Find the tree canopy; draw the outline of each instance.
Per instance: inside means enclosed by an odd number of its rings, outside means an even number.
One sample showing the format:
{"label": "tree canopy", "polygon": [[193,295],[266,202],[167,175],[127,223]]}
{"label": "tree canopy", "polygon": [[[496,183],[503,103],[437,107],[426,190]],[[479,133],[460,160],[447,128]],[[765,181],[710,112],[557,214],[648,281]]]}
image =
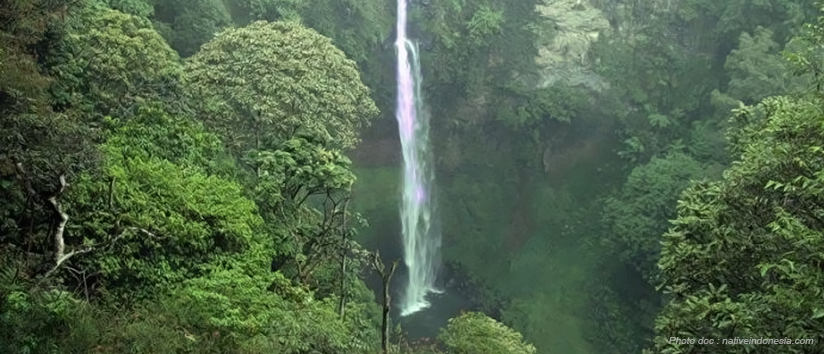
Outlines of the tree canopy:
{"label": "tree canopy", "polygon": [[299,132],[332,138],[335,146],[350,148],[358,142],[358,130],[368,124],[379,112],[369,96],[369,89],[362,84],[355,63],[350,60],[325,37],[294,22],[273,22],[257,21],[244,28],[226,30],[218,35],[186,62],[187,90],[204,122],[221,132],[230,146],[241,151],[267,146],[279,138],[288,138]]}
{"label": "tree canopy", "polygon": [[[418,48],[423,106],[432,116],[430,129],[439,204],[435,226],[442,231],[446,297],[434,299],[432,311],[458,297],[465,312],[446,322],[437,338],[407,339],[419,318],[406,317],[391,336],[390,277],[398,262],[363,249],[395,247],[400,155],[391,108],[395,104],[394,3],[375,0],[0,0],[0,279],[0,353],[113,353],[475,354],[574,354],[681,353],[824,353],[820,343],[777,346],[678,344],[671,337],[822,339],[821,254],[824,213],[822,55],[824,17],[815,18],[814,0],[644,1],[588,0],[409,0],[408,35]],[[370,269],[379,272],[385,288],[370,287]]]}
{"label": "tree canopy", "polygon": [[532,345],[524,342],[521,334],[514,331],[497,321],[481,313],[468,312],[449,320],[449,323],[439,336],[450,353],[461,354],[479,354],[490,353],[513,354],[536,354],[536,349]]}
{"label": "tree canopy", "polygon": [[110,114],[122,115],[128,114],[132,104],[136,102],[163,98],[171,100],[177,97],[179,85],[182,75],[182,67],[178,55],[153,28],[148,20],[116,11],[95,3],[81,9],[69,22],[63,40],[56,45],[57,51],[52,58],[48,71],[56,80],[52,90],[53,99],[59,108],[72,107],[95,113],[97,118]]}
{"label": "tree canopy", "polygon": [[743,126],[730,131],[731,150],[739,157],[725,173],[722,181],[698,184],[685,192],[678,204],[678,216],[672,229],[665,234],[660,266],[664,279],[662,287],[669,300],[656,322],[655,353],[744,353],[755,348],[755,344],[730,346],[686,345],[670,342],[669,337],[712,338],[716,340],[740,338],[813,338],[816,345],[760,345],[757,350],[762,353],[810,353],[813,347],[821,351],[823,304],[820,294],[823,278],[819,256],[824,248],[824,171],[824,113],[817,102],[781,97],[767,99],[757,106],[739,109],[734,120]]}
{"label": "tree canopy", "polygon": [[637,167],[630,174],[619,195],[605,200],[604,213],[605,224],[611,227],[612,238],[607,239],[607,242],[613,243],[624,259],[635,263],[636,269],[649,281],[657,277],[655,266],[659,255],[660,245],[660,235],[666,231],[667,226],[666,222],[675,216],[675,212],[668,207],[676,202],[681,192],[689,185],[690,181],[697,180],[707,177],[702,166],[691,157],[682,153],[674,153],[661,158],[653,158],[648,164]]}

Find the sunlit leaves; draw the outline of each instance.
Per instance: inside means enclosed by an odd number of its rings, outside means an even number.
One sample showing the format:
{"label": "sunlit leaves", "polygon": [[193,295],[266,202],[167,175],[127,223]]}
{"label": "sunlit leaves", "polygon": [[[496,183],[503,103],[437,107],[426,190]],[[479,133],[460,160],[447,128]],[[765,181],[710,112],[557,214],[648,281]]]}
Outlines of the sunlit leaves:
{"label": "sunlit leaves", "polygon": [[182,325],[196,333],[209,333],[220,332],[227,336],[225,346],[234,350],[241,348],[246,352],[306,353],[314,351],[330,353],[364,353],[373,347],[362,342],[363,334],[354,331],[358,328],[347,321],[341,320],[336,311],[336,303],[332,301],[315,299],[303,289],[293,287],[287,279],[277,273],[268,276],[263,273],[255,275],[244,274],[235,269],[218,270],[207,277],[191,279],[176,287],[174,292],[163,300],[182,321]]}
{"label": "sunlit leaves", "polygon": [[105,8],[98,4],[92,4],[70,21],[69,33],[60,47],[65,50],[56,57],[49,73],[59,80],[54,88],[57,104],[66,107],[80,107],[93,111],[97,116],[115,113],[126,114],[130,105],[140,101],[173,97],[182,74],[178,56],[154,30],[148,20]]}
{"label": "sunlit leaves", "polygon": [[235,169],[234,165],[224,154],[224,149],[222,143],[216,134],[209,132],[198,122],[186,115],[176,116],[167,111],[163,106],[157,103],[151,103],[136,107],[134,116],[127,122],[116,119],[106,120],[112,130],[107,144],[120,147],[125,154],[149,158],[154,157],[168,160],[181,166],[196,166],[208,172],[223,172],[228,173]]}
{"label": "sunlit leaves", "polygon": [[358,130],[379,113],[369,96],[369,90],[361,83],[356,65],[331,44],[329,39],[296,23],[286,22],[267,23],[260,20],[244,28],[227,30],[205,45],[187,64],[189,93],[197,106],[200,118],[223,134],[228,144],[244,152],[252,148],[262,148],[281,138],[287,138],[298,132],[334,138],[333,144],[340,147],[353,147],[358,141]]}
{"label": "sunlit leaves", "polygon": [[439,338],[448,349],[450,353],[461,354],[484,354],[489,353],[512,354],[533,354],[537,352],[534,346],[524,342],[521,334],[492,319],[481,313],[468,312],[450,320],[446,328],[442,330]]}
{"label": "sunlit leaves", "polygon": [[294,198],[294,191],[301,188],[310,191],[342,190],[349,191],[356,178],[350,168],[351,161],[338,151],[327,148],[326,144],[303,137],[288,140],[281,144],[273,151],[251,152],[252,158],[263,175],[272,177],[279,182],[284,190],[288,192]]}
{"label": "sunlit leaves", "polygon": [[105,155],[102,179],[85,174],[70,191],[74,197],[71,212],[76,215],[72,235],[82,235],[104,242],[118,236],[122,238],[111,251],[101,254],[90,262],[101,268],[112,280],[121,280],[117,285],[129,289],[141,286],[147,287],[176,281],[198,273],[204,264],[241,252],[260,240],[253,231],[261,222],[253,202],[244,198],[240,185],[207,172],[220,147],[219,142],[195,123],[171,117],[159,107],[141,107],[139,116],[114,132],[102,149]]}

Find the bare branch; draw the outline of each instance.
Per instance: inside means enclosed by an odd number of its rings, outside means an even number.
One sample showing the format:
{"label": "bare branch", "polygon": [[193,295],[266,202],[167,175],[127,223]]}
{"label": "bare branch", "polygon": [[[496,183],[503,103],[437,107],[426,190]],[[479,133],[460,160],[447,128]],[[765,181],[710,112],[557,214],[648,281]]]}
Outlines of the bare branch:
{"label": "bare branch", "polygon": [[68,215],[63,210],[61,205],[58,200],[58,198],[65,190],[67,184],[65,179],[65,175],[60,175],[59,179],[60,183],[59,190],[52,196],[47,199],[52,206],[56,216],[60,219],[53,236],[55,248],[55,256],[56,267],[58,266],[69,257],[75,254],[73,251],[67,258],[64,254],[65,250],[64,233],[66,225],[69,219]]}
{"label": "bare branch", "polygon": [[348,233],[346,228],[347,226],[347,219],[346,215],[349,204],[349,199],[347,199],[344,205],[343,210],[344,219],[343,220],[342,227],[343,231],[341,235],[340,254],[341,252],[340,271],[340,285],[339,314],[342,320],[345,316],[346,287],[346,265],[347,257],[346,242]]}
{"label": "bare branch", "polygon": [[155,239],[162,239],[165,237],[159,237],[145,229],[134,227],[126,227],[123,232],[120,233],[109,241],[103,242],[81,249],[73,251],[58,258],[54,267],[47,272],[43,277],[44,280],[49,278],[52,274],[60,268],[62,264],[74,256],[91,252],[103,247],[108,247],[113,245],[125,235],[125,230],[129,230],[141,232]]}
{"label": "bare branch", "polygon": [[[44,199],[51,208],[57,224],[52,235],[54,248],[54,266],[42,277],[41,282],[49,278],[58,270],[70,259],[75,256],[91,252],[105,246],[111,246],[124,236],[126,230],[141,232],[155,239],[160,239],[156,235],[144,229],[136,227],[127,227],[115,237],[107,241],[77,249],[67,253],[64,235],[69,220],[69,216],[63,209],[59,199],[65,191],[68,185],[65,174],[59,175],[59,188],[51,195]],[[38,194],[31,184],[31,182],[22,163],[18,162],[15,164],[19,180],[29,195],[30,199],[37,198]],[[109,205],[112,209],[114,201],[114,185],[115,181],[113,178],[110,183],[109,200]]]}
{"label": "bare branch", "polygon": [[383,288],[383,301],[382,326],[381,330],[382,334],[382,354],[388,354],[388,340],[389,336],[388,319],[391,303],[391,298],[389,289],[391,278],[396,270],[398,264],[397,260],[392,262],[390,269],[387,271],[384,263],[379,254],[379,250],[376,250],[372,258],[372,265],[381,276]]}
{"label": "bare branch", "polygon": [[[301,198],[295,206],[295,207],[299,207],[304,204],[307,199],[311,196],[315,195],[320,192],[321,192],[320,188],[313,188],[309,190],[308,190],[305,195],[304,194]],[[293,201],[297,198],[297,194],[303,189],[302,187],[298,187],[293,193],[291,198]]]}

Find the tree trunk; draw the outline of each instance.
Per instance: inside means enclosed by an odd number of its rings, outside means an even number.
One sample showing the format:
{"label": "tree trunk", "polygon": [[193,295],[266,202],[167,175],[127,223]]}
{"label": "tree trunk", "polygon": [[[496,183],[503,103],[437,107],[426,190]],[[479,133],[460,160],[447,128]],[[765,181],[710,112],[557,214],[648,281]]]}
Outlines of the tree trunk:
{"label": "tree trunk", "polygon": [[383,354],[388,354],[388,348],[389,330],[388,325],[391,302],[391,298],[389,290],[391,278],[397,268],[398,262],[394,260],[388,272],[380,257],[379,252],[374,253],[373,266],[381,276],[383,284],[383,303],[382,326],[381,325],[382,333],[382,340],[381,345]]}
{"label": "tree trunk", "polygon": [[382,350],[383,354],[388,354],[388,345],[389,331],[388,324],[390,308],[391,298],[389,291],[389,281],[395,269],[395,262],[393,265],[388,275],[383,280],[383,300],[382,325],[381,330],[382,328]]}
{"label": "tree trunk", "polygon": [[348,199],[344,206],[342,229],[341,259],[340,268],[340,294],[339,313],[342,320],[345,316],[346,285],[346,280],[345,276],[346,272],[347,248],[346,245],[348,232],[346,228],[347,224],[347,211],[349,203]]}

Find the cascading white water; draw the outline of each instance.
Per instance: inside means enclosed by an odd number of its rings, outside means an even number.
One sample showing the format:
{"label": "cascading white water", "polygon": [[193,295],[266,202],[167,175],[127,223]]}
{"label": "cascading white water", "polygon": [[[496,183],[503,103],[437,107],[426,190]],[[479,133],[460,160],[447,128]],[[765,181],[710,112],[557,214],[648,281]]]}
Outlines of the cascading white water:
{"label": "cascading white water", "polygon": [[421,77],[417,47],[406,36],[407,0],[398,0],[397,37],[395,45],[397,53],[397,102],[396,113],[404,159],[402,200],[400,208],[402,227],[404,262],[408,271],[407,283],[400,301],[401,315],[406,316],[430,306],[425,296],[431,292],[439,292],[434,286],[438,270],[441,235],[432,228],[434,202],[432,194],[433,172],[429,169],[428,118],[423,107],[420,91]]}

